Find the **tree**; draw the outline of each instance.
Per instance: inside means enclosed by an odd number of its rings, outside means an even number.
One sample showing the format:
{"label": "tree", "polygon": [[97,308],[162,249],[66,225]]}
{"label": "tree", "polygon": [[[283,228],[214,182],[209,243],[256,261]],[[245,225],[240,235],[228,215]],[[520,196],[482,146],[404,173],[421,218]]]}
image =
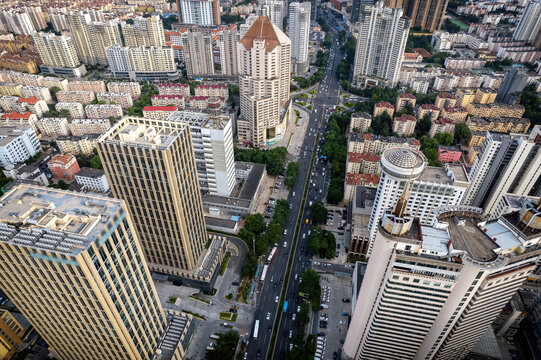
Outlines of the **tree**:
{"label": "tree", "polygon": [[288,166],[286,177],[284,181],[284,183],[288,188],[292,188],[295,184],[298,173],[300,169],[300,166],[298,162],[290,162]]}
{"label": "tree", "polygon": [[316,201],[312,206],[312,219],[314,224],[321,224],[325,223],[327,216],[328,212],[323,202],[321,201]]}
{"label": "tree", "polygon": [[463,139],[464,140],[471,138],[471,132],[469,128],[466,123],[460,123],[455,126],[454,137],[454,143],[457,144],[461,143]]}
{"label": "tree", "polygon": [[257,269],[258,259],[255,253],[251,250],[250,249],[247,253],[246,258],[244,265],[241,270],[241,276],[244,277],[250,277],[250,278],[254,276]]}
{"label": "tree", "polygon": [[95,169],[103,169],[103,167],[99,155],[94,155],[91,160],[90,163],[91,167]]}
{"label": "tree", "polygon": [[417,124],[415,129],[416,137],[418,138],[421,136],[428,134],[432,125],[432,123],[428,114],[427,114],[423,116],[423,117]]}
{"label": "tree", "polygon": [[329,186],[327,196],[327,202],[331,204],[337,204],[341,201],[343,200],[344,193],[343,178],[342,180],[338,178],[333,178],[330,183]]}
{"label": "tree", "polygon": [[536,125],[541,124],[541,99],[535,89],[534,85],[529,85],[523,89],[523,91],[520,97],[520,104],[525,107],[525,112],[524,117],[528,118],[531,121],[532,125]]}
{"label": "tree", "polygon": [[235,351],[237,347],[240,337],[237,331],[232,330],[222,334],[218,334],[219,338],[216,343],[215,350],[206,350],[205,360],[234,360]]}
{"label": "tree", "polygon": [[256,235],[258,235],[262,233],[266,230],[266,225],[263,214],[256,213],[258,214],[250,214],[247,218],[245,226],[246,229],[252,233]]}
{"label": "tree", "polygon": [[49,89],[49,90],[51,94],[52,99],[56,102],[58,102],[56,95],[57,93],[58,92],[62,90],[59,87],[55,86],[54,86]]}
{"label": "tree", "polygon": [[300,327],[302,327],[309,322],[309,309],[308,302],[307,304],[306,302],[301,305],[301,310],[299,314],[299,318],[298,318]]}
{"label": "tree", "polygon": [[331,232],[324,230],[319,227],[315,227],[312,231],[309,240],[309,251],[313,254],[317,254],[321,257],[330,259],[335,257],[336,241],[334,236]]}
{"label": "tree", "polygon": [[299,286],[299,290],[304,293],[308,294],[312,302],[312,310],[316,311],[319,309],[321,293],[320,280],[320,275],[316,271],[311,269],[306,269],[301,275],[302,282]]}
{"label": "tree", "polygon": [[451,145],[454,143],[454,139],[452,134],[445,132],[441,133],[439,133],[435,134],[434,138],[442,145]]}

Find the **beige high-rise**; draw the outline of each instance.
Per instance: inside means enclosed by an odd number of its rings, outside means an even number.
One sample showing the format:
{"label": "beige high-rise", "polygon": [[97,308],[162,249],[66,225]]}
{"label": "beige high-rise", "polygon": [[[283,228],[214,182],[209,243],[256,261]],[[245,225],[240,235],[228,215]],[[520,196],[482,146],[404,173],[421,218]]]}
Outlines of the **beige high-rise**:
{"label": "beige high-rise", "polygon": [[80,64],[72,38],[64,36],[58,36],[52,33],[44,33],[41,32],[33,34],[33,39],[43,64],[48,66],[66,68],[73,68],[79,66]]}
{"label": "beige high-rise", "polygon": [[19,185],[0,198],[0,279],[3,289],[11,300],[49,345],[59,359],[87,360],[104,359],[151,359],[166,329],[167,320],[158,299],[141,247],[138,235],[124,201],[91,194],[86,194],[28,185]]}
{"label": "beige high-rise", "polygon": [[153,46],[165,46],[165,35],[162,21],[159,15],[154,15],[148,18],[140,17],[135,18],[133,24],[121,23],[124,38],[125,44],[128,47]]}
{"label": "beige high-rise", "polygon": [[152,270],[173,275],[180,275],[183,271],[195,269],[199,258],[203,252],[207,237],[192,140],[189,127],[186,123],[157,120],[133,117],[125,117],[98,140],[98,150],[110,185],[115,196],[126,201],[142,244],[145,256]]}

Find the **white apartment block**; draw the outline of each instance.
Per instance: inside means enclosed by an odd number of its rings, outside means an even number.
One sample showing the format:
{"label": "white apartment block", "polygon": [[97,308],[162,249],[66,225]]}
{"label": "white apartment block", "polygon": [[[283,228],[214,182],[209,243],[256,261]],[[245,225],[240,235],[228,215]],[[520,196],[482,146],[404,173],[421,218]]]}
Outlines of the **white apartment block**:
{"label": "white apartment block", "polygon": [[55,77],[45,77],[42,82],[42,86],[46,87],[50,89],[53,87],[57,87],[62,91],[68,91],[69,89],[69,81],[66,79]]}
{"label": "white apartment block", "polygon": [[11,82],[23,85],[34,86],[43,86],[43,81],[44,77],[40,75],[30,74],[24,73],[8,70],[0,71],[0,76],[1,80],[7,82]]}
{"label": "white apartment block", "polygon": [[74,44],[71,37],[53,35],[53,33],[42,33],[41,32],[33,34],[35,44],[43,64],[51,67],[68,68],[75,68],[79,66],[80,62],[77,55]]}
{"label": "white apartment block", "polygon": [[380,220],[385,210],[393,207],[408,182],[410,182],[409,193],[410,197],[407,206],[408,213],[420,219],[421,224],[432,225],[436,219],[433,209],[443,206],[459,205],[470,184],[463,166],[446,164],[445,168],[427,166],[427,160],[420,151],[409,148],[389,148],[381,154],[381,176],[368,226],[370,233],[369,255],[372,249]]}
{"label": "white apartment block", "polygon": [[157,86],[159,95],[178,95],[186,97],[190,97],[190,88],[188,84],[186,83],[173,83],[167,84],[160,84]]}
{"label": "white apartment block", "polygon": [[213,96],[220,97],[226,100],[228,99],[228,86],[221,84],[204,84],[200,85],[196,85],[194,88],[195,96]]}
{"label": "white apartment block", "polygon": [[36,115],[31,113],[27,111],[24,113],[14,112],[2,114],[0,116],[0,126],[12,126],[27,125],[31,126],[33,130],[37,133],[38,131],[36,124],[37,119],[38,119]]}
{"label": "white apartment block", "polygon": [[133,101],[130,93],[124,92],[126,93],[116,93],[110,92],[108,93],[105,92],[101,93],[97,93],[96,97],[98,101],[104,101],[108,104],[114,103],[120,105],[124,109],[128,108],[133,106]]}
{"label": "white apartment block", "polygon": [[283,26],[283,20],[287,15],[287,1],[281,0],[265,0],[260,2],[259,15],[269,17],[270,21],[275,25],[282,31],[284,31]]}
{"label": "white apartment block", "polygon": [[207,76],[215,74],[213,52],[213,34],[204,34],[200,32],[189,32],[183,39],[185,62],[186,69],[188,77]]}
{"label": "white apartment block", "polygon": [[10,96],[0,96],[0,106],[4,112],[14,112],[23,113],[28,111],[34,114],[38,117],[41,117],[43,113],[49,110],[49,109],[45,101],[32,97],[26,98],[22,97]]}
{"label": "white apartment block", "polygon": [[109,191],[109,185],[104,171],[97,169],[83,167],[76,175],[75,173],[75,179],[78,184],[84,187],[84,190],[89,189],[96,192],[105,192]]}
{"label": "white apartment block", "polygon": [[70,131],[73,136],[81,136],[89,134],[103,134],[109,130],[111,126],[109,119],[74,119],[69,125]]}
{"label": "white apartment block", "polygon": [[79,102],[84,104],[88,104],[92,102],[95,98],[95,94],[91,91],[59,91],[56,95],[58,102]]}
{"label": "white apartment block", "polygon": [[[117,46],[113,46],[106,49],[110,67],[113,74],[120,73],[147,73],[151,72],[164,73],[175,73],[177,70],[173,50],[171,47],[162,47],[150,46],[133,48]],[[130,79],[135,76],[130,75]]]}
{"label": "white apartment block", "polygon": [[48,88],[39,86],[23,86],[21,89],[21,93],[22,97],[34,97],[38,99],[43,100],[47,103],[52,103],[53,101],[51,94]]}
{"label": "white apartment block", "polygon": [[128,24],[124,22],[121,23],[122,32],[124,37],[125,45],[132,48],[151,46],[165,46],[165,37],[163,25],[160,15],[154,15],[147,18],[139,16],[133,19],[133,24]]}
{"label": "white apartment block", "polygon": [[521,40],[530,42],[534,42],[539,35],[541,31],[541,1],[536,0],[528,2],[513,35],[513,40]]}
{"label": "white apartment block", "polygon": [[194,24],[206,26],[219,25],[220,23],[219,5],[218,0],[179,0],[180,10],[181,22],[187,24]]}
{"label": "white apartment block", "polygon": [[221,73],[222,75],[231,76],[238,76],[238,44],[240,40],[240,34],[235,25],[232,26],[219,32],[219,39],[220,55]]}
{"label": "white apartment block", "polygon": [[356,112],[352,114],[350,122],[350,130],[351,132],[354,128],[355,129],[359,132],[363,133],[367,132],[369,127],[370,127],[372,121],[372,117],[370,114],[363,112]]}
{"label": "white apartment block", "polygon": [[64,110],[68,110],[70,112],[70,116],[72,119],[75,118],[84,118],[84,114],[85,115],[83,106],[81,103],[71,102],[60,102],[55,105],[55,109],[58,111],[64,109]]}
{"label": "white apartment block", "polygon": [[162,120],[166,120],[172,113],[178,111],[177,107],[173,106],[147,106],[142,109],[143,114],[143,117],[149,119]]}
{"label": "white apartment block", "polygon": [[66,136],[70,135],[68,120],[65,118],[43,118],[36,121],[36,125],[39,131],[42,135],[49,136]]}
{"label": "white apartment block", "polygon": [[230,196],[236,184],[234,153],[232,129],[232,122],[230,118],[226,116],[209,116],[208,114],[193,112],[182,112],[178,111],[171,114],[167,121],[177,121],[189,123],[192,138],[200,188],[203,194],[208,193],[213,195],[226,196]]}
{"label": "white apartment block", "polygon": [[80,154],[91,155],[96,147],[98,139],[100,135],[94,134],[96,135],[85,135],[77,137],[71,136],[62,136],[56,139],[56,142],[60,152],[65,154],[66,153],[76,155]]}
{"label": "white apartment block", "polygon": [[28,13],[18,10],[5,10],[0,12],[0,29],[4,31],[10,32],[15,34],[26,35],[32,35],[35,30],[41,30],[39,29],[35,29]]}
{"label": "white apartment block", "polygon": [[30,125],[20,125],[16,126],[0,127],[0,163],[3,167],[22,162],[33,156],[41,150],[41,146],[38,138],[35,132]]}
{"label": "white apartment block", "polygon": [[155,106],[174,106],[184,110],[185,106],[185,97],[181,95],[152,95],[151,100],[152,105]]}
{"label": "white apartment block", "polygon": [[308,70],[309,62],[308,51],[310,27],[311,2],[306,2],[302,3],[296,2],[292,2],[289,6],[289,18],[288,22],[289,26],[289,37],[291,41],[291,55],[295,63],[295,73],[300,74],[304,73]]}
{"label": "white apartment block", "polygon": [[138,99],[141,94],[141,90],[140,86],[138,82],[108,82],[107,87],[108,91],[112,93],[129,93],[132,99]]}
{"label": "white apartment block", "polygon": [[106,104],[105,105],[99,104],[90,104],[85,107],[86,117],[90,119],[107,119],[111,117],[115,118],[119,118],[123,116],[123,111],[120,105],[116,105]]}
{"label": "white apartment block", "polygon": [[358,33],[353,74],[354,83],[361,84],[368,79],[378,78],[387,80],[392,88],[397,84],[403,56],[406,44],[411,21],[403,16],[403,11],[401,7],[397,8],[387,8],[383,6],[383,2],[381,1],[374,5],[369,5],[365,6],[365,15],[363,21],[358,23]]}
{"label": "white apartment block", "polygon": [[94,81],[79,80],[75,81],[69,81],[69,90],[76,92],[83,92],[81,91],[88,92],[99,93],[106,92],[106,89],[104,81]]}

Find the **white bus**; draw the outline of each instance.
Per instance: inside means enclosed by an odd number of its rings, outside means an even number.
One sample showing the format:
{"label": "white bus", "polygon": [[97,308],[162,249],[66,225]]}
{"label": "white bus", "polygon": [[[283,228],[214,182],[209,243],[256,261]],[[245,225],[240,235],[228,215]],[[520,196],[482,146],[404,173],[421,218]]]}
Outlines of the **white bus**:
{"label": "white bus", "polygon": [[260,281],[263,282],[265,281],[266,274],[269,266],[268,265],[264,265],[261,276]]}
{"label": "white bus", "polygon": [[253,339],[256,340],[257,340],[259,328],[259,320],[256,320],[255,322],[253,335]]}

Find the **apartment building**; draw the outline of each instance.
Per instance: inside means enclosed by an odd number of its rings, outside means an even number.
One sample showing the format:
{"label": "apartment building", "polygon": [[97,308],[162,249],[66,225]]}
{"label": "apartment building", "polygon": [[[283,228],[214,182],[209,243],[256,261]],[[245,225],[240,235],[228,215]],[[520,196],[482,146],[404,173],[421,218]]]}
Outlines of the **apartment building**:
{"label": "apartment building", "polygon": [[138,16],[133,19],[133,24],[128,24],[125,22],[121,22],[122,33],[124,37],[124,42],[126,46],[132,48],[153,46],[154,47],[165,46],[165,37],[163,25],[160,15],[153,15],[149,17]]}
{"label": "apartment building", "polygon": [[220,62],[221,74],[227,76],[238,76],[238,61],[237,57],[238,51],[238,44],[240,40],[241,35],[237,29],[236,25],[232,25],[228,28],[224,29],[220,31],[218,36],[220,51]]}
{"label": "apartment building", "polygon": [[[58,357],[87,360],[99,358],[103,359],[124,358],[151,360],[157,352],[170,351],[171,358],[180,357],[189,338],[187,334],[190,322],[183,316],[168,317],[163,311],[148,268],[139,237],[124,201],[90,193],[86,194],[28,185],[18,185],[1,198],[3,206],[0,210],[0,226],[4,235],[0,241],[0,249],[3,256],[0,265],[5,271],[0,272],[0,279],[9,298],[39,333]],[[79,331],[82,320],[87,325],[84,332]],[[185,326],[177,326],[178,319],[183,319]],[[172,326],[176,331],[176,337],[169,331]],[[61,304],[79,304],[69,308]],[[116,299],[131,299],[128,301],[116,301]]]}
{"label": "apartment building", "polygon": [[99,93],[106,92],[106,89],[104,81],[90,81],[81,80],[77,81],[69,81],[69,90],[73,92],[92,92],[95,94]]}
{"label": "apartment building", "polygon": [[36,125],[41,135],[48,136],[65,136],[70,135],[68,120],[65,118],[42,118],[35,121]]}
{"label": "apartment building", "polygon": [[4,359],[11,359],[23,342],[23,338],[28,327],[27,321],[21,314],[13,312],[13,313],[5,309],[0,309],[0,356]]}
{"label": "apartment building", "polygon": [[401,111],[405,109],[408,105],[412,108],[414,108],[416,103],[416,98],[414,95],[406,93],[402,93],[404,94],[399,94],[396,101],[395,110],[397,111]]}
{"label": "apartment building", "polygon": [[487,62],[486,60],[475,59],[461,58],[446,58],[444,64],[445,68],[450,69],[454,69],[469,70],[473,68],[479,69],[484,67]]}
{"label": "apartment building", "polygon": [[446,107],[455,107],[457,103],[457,97],[451,94],[447,93],[439,93],[436,98],[435,103],[434,105],[439,108],[442,109]]}
{"label": "apartment building", "polygon": [[435,121],[440,115],[440,108],[432,104],[423,104],[417,108],[417,119],[421,120],[422,119],[426,116],[428,116],[431,121]]}
{"label": "apartment building", "polygon": [[19,125],[17,126],[4,126],[0,127],[0,165],[5,167],[11,164],[16,164],[24,161],[41,151],[41,146],[38,138],[35,132],[30,125]]}
{"label": "apartment building", "polygon": [[85,115],[83,106],[81,103],[69,102],[60,102],[55,105],[55,108],[57,111],[62,110],[68,110],[72,119],[75,118],[84,118],[84,114]]}
{"label": "apartment building", "polygon": [[172,106],[176,107],[180,109],[184,109],[185,107],[185,96],[183,95],[152,95],[151,100],[152,105],[155,106]]}
{"label": "apartment building", "polygon": [[107,87],[108,91],[112,93],[129,93],[132,99],[138,99],[141,94],[141,90],[140,86],[138,82],[108,82]]}
{"label": "apartment building", "polygon": [[79,61],[72,38],[64,36],[58,36],[52,33],[45,33],[39,32],[32,35],[38,52],[43,63],[40,67],[41,72],[80,78],[86,74],[86,69]]}
{"label": "apartment building", "polygon": [[467,112],[472,116],[484,117],[493,118],[508,117],[517,118],[522,118],[525,111],[525,108],[521,105],[516,104],[514,105],[500,104],[497,103],[493,104],[469,104],[467,107]]}
{"label": "apartment building", "polygon": [[363,133],[367,132],[370,126],[372,121],[372,117],[368,113],[362,112],[356,112],[351,115],[350,126],[349,125],[350,131],[351,131],[355,130],[359,132]]}
{"label": "apartment building", "polygon": [[473,101],[475,103],[486,104],[490,104],[494,103],[496,98],[497,92],[491,89],[483,88],[478,88],[476,91]]}
{"label": "apartment building", "polygon": [[58,102],[78,102],[84,104],[89,104],[95,99],[95,95],[93,91],[59,91],[56,95]]}
{"label": "apartment building", "polygon": [[49,160],[47,164],[50,170],[54,177],[64,180],[71,181],[75,181],[75,175],[80,169],[77,161],[75,157],[71,154],[67,153],[68,154],[56,155]]}
{"label": "apartment building", "polygon": [[36,86],[30,86],[26,85],[21,88],[21,96],[24,97],[34,97],[38,99],[43,100],[47,103],[52,103],[53,101],[51,94],[48,88],[44,87]]}
{"label": "apartment building", "polygon": [[165,83],[167,84],[160,84],[157,86],[159,95],[177,95],[187,97],[191,96],[190,95],[190,88],[188,84],[186,83],[168,83],[170,84]]}
{"label": "apartment building", "polygon": [[86,117],[90,119],[108,119],[112,117],[116,119],[122,117],[123,111],[120,105],[112,104],[89,104],[85,108]]}
{"label": "apartment building", "polygon": [[114,103],[120,105],[122,109],[125,109],[133,106],[133,101],[130,93],[124,92],[126,93],[120,93],[105,92],[101,93],[97,93],[96,97],[98,101],[104,101],[108,104]]}
{"label": "apartment building", "polygon": [[164,120],[168,118],[172,113],[178,110],[179,109],[175,106],[145,106],[142,111],[143,111],[143,115],[145,118],[157,120]]}
{"label": "apartment building", "polygon": [[461,151],[459,146],[439,145],[438,148],[438,161],[445,163],[446,162],[459,162],[462,155],[462,151]]}
{"label": "apartment building", "polygon": [[69,126],[70,131],[73,136],[81,136],[89,134],[103,134],[109,130],[111,126],[110,120],[106,119],[96,119],[76,119],[72,120]]}
{"label": "apartment building", "polygon": [[401,136],[412,136],[414,132],[416,124],[417,124],[417,120],[414,116],[410,115],[401,115],[403,116],[393,118],[392,128],[393,132]]}
{"label": "apartment building", "polygon": [[420,142],[414,138],[405,138],[389,136],[385,136],[370,134],[364,134],[356,132],[350,132],[348,136],[348,152],[363,153],[370,153],[379,155],[388,148],[397,147],[409,147],[418,150],[420,149]]}
{"label": "apartment building", "polygon": [[447,133],[454,134],[455,127],[456,123],[452,120],[447,118],[441,118],[432,122],[429,132],[428,137],[433,138],[436,134],[441,133]]}
{"label": "apartment building", "polygon": [[29,112],[22,113],[14,112],[9,113],[5,113],[0,116],[0,126],[9,126],[28,125],[32,127],[32,129],[36,132],[38,131],[36,123],[37,119],[38,119],[36,115]]}
{"label": "apartment building", "polygon": [[[522,70],[514,68],[513,69],[507,70],[500,86],[497,92],[497,95],[495,101],[499,103],[504,103],[510,105],[514,104],[522,92],[524,88],[527,84],[529,76]],[[541,9],[541,2],[539,6]]]}
{"label": "apartment building", "polygon": [[18,97],[22,96],[21,94],[21,90],[23,86],[24,85],[7,82],[0,82],[0,93],[1,95],[14,96],[18,96]]}
{"label": "apartment building", "polygon": [[309,55],[308,51],[311,15],[311,2],[293,2],[289,4],[289,15],[288,17],[289,31],[288,35],[291,40],[291,54],[294,65],[294,71],[298,74],[303,74],[308,70],[309,64]]}
{"label": "apartment building", "polygon": [[61,78],[57,77],[44,77],[42,81],[42,86],[47,88],[50,89],[53,87],[57,87],[62,91],[69,91],[69,81],[66,79]]}
{"label": "apartment building", "polygon": [[452,120],[455,124],[462,122],[465,122],[467,117],[468,117],[468,112],[466,108],[459,106],[455,107],[449,107],[443,108],[441,114],[440,113],[441,118],[444,118]]}
{"label": "apartment building", "polygon": [[97,146],[97,141],[100,134],[86,134],[88,135],[74,136],[61,136],[56,139],[56,142],[60,152],[63,153],[68,153],[76,155],[83,154],[88,155],[92,155],[94,150]]}
{"label": "apartment building", "polygon": [[216,35],[210,34],[206,34],[199,32],[190,32],[183,37],[184,55],[187,76],[191,78],[196,77],[205,77],[212,76],[215,72],[213,50],[213,40]]}
{"label": "apartment building", "polygon": [[49,109],[45,100],[42,100],[32,96],[30,97],[21,97],[17,99],[17,103],[16,107],[18,112],[28,111],[34,114],[38,117],[42,117],[43,113],[49,110]]}
{"label": "apartment building", "polygon": [[359,187],[370,188],[376,188],[380,180],[380,177],[376,175],[370,174],[346,173],[344,189],[344,202],[349,202],[353,201],[357,190]]}
{"label": "apartment building", "polygon": [[444,22],[444,16],[446,11],[448,0],[432,0],[420,2],[411,0],[404,0],[403,3],[404,11],[404,15],[411,18],[411,27],[418,28],[429,32],[433,32],[440,29]]}
{"label": "apartment building", "polygon": [[385,112],[392,118],[394,114],[394,107],[391,103],[383,101],[379,101],[381,102],[376,103],[374,107],[373,115],[373,119],[374,118],[381,115]]}
{"label": "apartment building", "polygon": [[154,80],[159,81],[176,80],[178,77],[173,48],[164,46],[145,46],[130,48],[131,47],[110,46],[106,50],[109,65],[112,73],[117,77],[129,78],[132,80]]}
{"label": "apartment building", "polygon": [[186,24],[193,24],[205,26],[215,26],[220,25],[220,6],[218,0],[178,0],[177,4],[178,8],[178,16],[179,22]]}
{"label": "apartment building", "polygon": [[207,96],[207,97],[211,96],[220,97],[224,99],[228,99],[229,93],[228,86],[221,84],[201,84],[194,87],[195,96]]}
{"label": "apartment building", "polygon": [[82,186],[84,190],[90,190],[96,192],[100,192],[104,193],[109,191],[109,185],[104,171],[99,169],[83,167],[75,175],[75,179],[78,184]]}
{"label": "apartment building", "polygon": [[527,118],[513,118],[509,117],[493,118],[486,118],[474,116],[470,116],[466,122],[471,131],[477,131],[485,132],[489,131],[493,132],[510,133],[525,133],[529,130],[530,122]]}

